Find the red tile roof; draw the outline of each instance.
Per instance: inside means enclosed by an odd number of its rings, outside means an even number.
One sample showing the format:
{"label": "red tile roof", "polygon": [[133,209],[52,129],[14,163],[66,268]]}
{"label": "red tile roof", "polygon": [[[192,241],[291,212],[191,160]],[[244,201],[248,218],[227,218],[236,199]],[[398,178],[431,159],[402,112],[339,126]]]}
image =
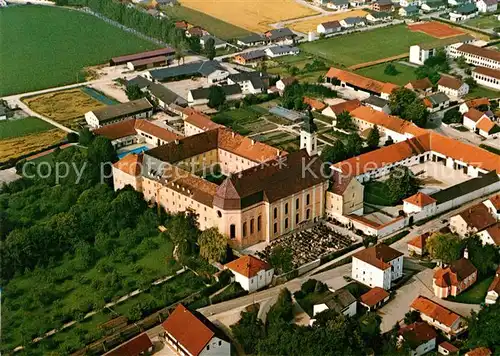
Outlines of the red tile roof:
{"label": "red tile roof", "polygon": [[498,79],[500,79],[500,70],[497,70],[484,67],[479,67],[479,66],[474,69],[473,68],[473,72],[483,75]]}
{"label": "red tile roof", "polygon": [[497,223],[492,226],[491,226],[488,228],[486,230],[496,245],[496,246],[500,246],[500,222],[497,222]]}
{"label": "red tile roof", "polygon": [[480,347],[471,350],[466,353],[465,356],[488,356],[492,355],[492,353],[488,348],[484,347]]}
{"label": "red tile roof", "polygon": [[381,94],[384,89],[388,90],[389,88],[384,88],[385,83],[375,80],[350,72],[332,67],[327,71],[326,77],[331,79],[336,78],[341,81],[369,91]]}
{"label": "red tile roof", "polygon": [[419,192],[415,194],[403,200],[403,201],[418,207],[422,208],[428,205],[432,204],[436,202],[436,199],[435,199],[424,193],[420,192]]}
{"label": "red tile roof", "polygon": [[144,132],[167,142],[171,142],[182,137],[168,130],[146,120],[136,120],[135,127],[136,130],[140,130]]}
{"label": "red tile roof", "polygon": [[490,105],[489,99],[487,98],[476,98],[478,99],[474,99],[466,101],[465,104],[466,104],[468,108],[475,108],[482,105]]}
{"label": "red tile roof", "polygon": [[308,105],[311,106],[312,109],[317,110],[323,110],[327,105],[324,103],[316,99],[312,98],[306,96],[306,97],[303,98],[303,102]]}
{"label": "red tile roof", "polygon": [[498,211],[500,211],[500,194],[498,194],[490,198],[489,199],[489,200],[497,210]]}
{"label": "red tile roof", "polygon": [[487,117],[483,117],[478,123],[476,126],[476,128],[485,132],[488,133],[497,125]]}
{"label": "red tile roof", "polygon": [[250,255],[245,255],[225,265],[225,267],[246,277],[249,278],[256,276],[259,271],[263,270],[268,270],[272,267],[267,263]]}
{"label": "red tile roof", "polygon": [[113,164],[114,167],[130,175],[137,177],[141,175],[142,162],[143,158],[143,154],[128,154],[118,161]]}
{"label": "red tile roof", "polygon": [[205,131],[221,127],[223,127],[223,126],[216,123],[211,120],[210,117],[202,113],[198,112],[194,110],[190,110],[192,111],[187,111],[187,115],[188,115],[184,121],[199,128],[204,130]]}
{"label": "red tile roof", "polygon": [[350,112],[350,113],[357,108],[361,106],[361,102],[357,99],[352,99],[354,100],[350,100],[346,101],[333,105],[330,106],[330,109],[336,114],[334,115],[338,115],[345,111]]}
{"label": "red tile roof", "polygon": [[463,44],[456,50],[490,59],[496,61],[500,61],[500,52],[489,48],[485,48],[476,46],[469,44]]}
{"label": "red tile roof", "polygon": [[354,254],[353,257],[354,257],[377,268],[382,269],[386,269],[391,267],[390,262],[391,261],[403,255],[402,253],[384,244],[378,244],[378,245],[367,248]]}
{"label": "red tile roof", "polygon": [[425,297],[419,295],[412,303],[410,307],[431,318],[449,327],[451,327],[456,321],[460,319],[459,315],[441,305],[436,303]]}
{"label": "red tile roof", "polygon": [[383,86],[381,92],[387,94],[391,94],[394,90],[399,88],[399,86],[392,83],[386,82]]}
{"label": "red tile roof", "polygon": [[424,234],[417,236],[408,242],[408,245],[410,245],[423,250],[425,249],[427,239],[430,237],[430,233],[428,232],[424,233]]}
{"label": "red tile roof", "polygon": [[180,138],[180,136],[166,129],[154,124],[147,120],[143,119],[131,119],[100,127],[92,132],[96,135],[103,136],[111,140],[113,140],[124,137],[136,135],[138,129],[153,136],[168,142],[174,141],[175,139]]}
{"label": "red tile roof", "polygon": [[374,287],[369,291],[361,296],[360,299],[361,303],[362,303],[371,307],[375,306],[377,303],[381,302],[388,297],[389,297],[390,294],[382,288],[378,287]]}
{"label": "red tile roof", "polygon": [[446,341],[445,341],[438,345],[440,346],[451,353],[455,353],[459,351],[459,349],[452,344]]}
{"label": "red tile roof", "polygon": [[148,351],[153,345],[150,339],[146,333],[142,333],[128,341],[116,348],[103,355],[108,356],[138,356]]}
{"label": "red tile roof", "polygon": [[435,329],[425,322],[415,322],[400,329],[399,333],[410,345],[412,349],[414,349],[422,344],[427,342],[436,338],[437,336]]}
{"label": "red tile roof", "polygon": [[444,75],[443,74],[438,82],[437,81],[438,86],[441,86],[452,89],[457,90],[462,86],[462,82],[458,79],[454,77]]}
{"label": "red tile roof", "polygon": [[482,203],[478,203],[480,204],[475,205],[460,212],[459,214],[466,223],[468,227],[475,228],[479,231],[483,230],[488,227],[496,223],[496,218],[492,214],[490,210]]}
{"label": "red tile roof", "polygon": [[488,289],[488,293],[490,291],[494,291],[498,294],[500,295],[500,276],[498,275],[498,271],[497,269],[497,274],[490,285]]}
{"label": "red tile roof", "polygon": [[405,86],[406,88],[416,90],[425,90],[433,87],[432,82],[427,77],[425,78],[420,79],[412,81],[411,81],[406,85]]}
{"label": "red tile roof", "polygon": [[434,284],[440,287],[445,288],[453,286],[457,286],[463,281],[473,274],[477,273],[477,269],[467,258],[462,258],[451,263],[448,267],[444,268],[440,268],[435,272],[434,277]]}
{"label": "red tile roof", "polygon": [[191,312],[180,303],[162,325],[165,331],[169,334],[184,348],[192,355],[199,355],[204,349],[207,344],[214,337],[215,332],[211,329]]}
{"label": "red tile roof", "polygon": [[464,117],[466,117],[471,120],[475,122],[478,122],[481,118],[485,117],[486,118],[488,117],[482,112],[474,108],[470,108],[469,111],[464,114]]}

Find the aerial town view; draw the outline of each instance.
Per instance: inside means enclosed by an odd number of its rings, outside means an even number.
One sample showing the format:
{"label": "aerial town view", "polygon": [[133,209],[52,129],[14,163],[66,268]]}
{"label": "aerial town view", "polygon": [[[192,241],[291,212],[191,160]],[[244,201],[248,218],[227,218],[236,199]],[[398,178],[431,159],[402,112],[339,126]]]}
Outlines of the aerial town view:
{"label": "aerial town view", "polygon": [[433,355],[500,356],[500,4],[493,0],[0,0],[0,355],[216,356]]}

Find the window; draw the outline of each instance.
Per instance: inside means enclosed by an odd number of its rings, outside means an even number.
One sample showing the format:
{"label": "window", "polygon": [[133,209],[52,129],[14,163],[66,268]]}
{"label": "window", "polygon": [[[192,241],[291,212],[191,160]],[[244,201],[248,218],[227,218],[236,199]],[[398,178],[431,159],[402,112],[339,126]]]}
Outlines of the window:
{"label": "window", "polygon": [[254,232],[254,219],[251,219],[250,222],[250,234],[253,234]]}
{"label": "window", "polygon": [[296,204],[296,209],[299,209],[299,198],[296,199],[296,203],[295,206]]}
{"label": "window", "polygon": [[276,219],[278,214],[278,211],[276,207],[274,208],[274,212],[273,216],[274,214],[274,219]]}
{"label": "window", "polygon": [[274,233],[276,234],[278,230],[278,226],[277,223],[274,223]]}
{"label": "window", "polygon": [[285,229],[288,229],[288,218],[286,218],[285,221]]}
{"label": "window", "polygon": [[235,224],[231,224],[230,227],[230,238],[233,239],[236,237]]}
{"label": "window", "polygon": [[244,222],[242,227],[243,233],[242,231],[243,237],[246,237],[247,233],[247,224],[248,223]]}
{"label": "window", "polygon": [[258,216],[257,221],[257,231],[261,231],[261,216]]}
{"label": "window", "polygon": [[299,222],[299,213],[297,213],[295,219],[295,223],[298,224]]}
{"label": "window", "polygon": [[310,209],[307,209],[306,212],[306,220],[310,219]]}
{"label": "window", "polygon": [[223,345],[222,344],[222,341],[220,339],[219,341],[219,346]]}
{"label": "window", "polygon": [[285,206],[285,214],[288,214],[288,203],[286,203]]}
{"label": "window", "polygon": [[306,199],[306,205],[309,205],[310,203],[310,194],[307,194]]}
{"label": "window", "polygon": [[210,345],[207,345],[207,348],[205,349],[210,350]]}

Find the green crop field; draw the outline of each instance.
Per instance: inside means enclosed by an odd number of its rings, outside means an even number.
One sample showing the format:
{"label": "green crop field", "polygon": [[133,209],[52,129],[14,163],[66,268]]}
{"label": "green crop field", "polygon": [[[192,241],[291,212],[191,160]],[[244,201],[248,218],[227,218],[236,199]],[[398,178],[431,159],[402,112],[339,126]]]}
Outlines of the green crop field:
{"label": "green crop field", "polygon": [[11,120],[0,121],[0,139],[7,139],[11,138],[24,136],[30,134],[45,131],[56,128],[48,123],[42,120],[35,117],[27,117],[27,118]]}
{"label": "green crop field", "polygon": [[408,53],[410,46],[420,43],[436,41],[436,39],[423,33],[413,32],[407,29],[406,25],[397,25],[378,29],[343,35],[321,40],[305,43],[298,46],[304,51],[319,56],[331,61],[337,65],[349,66],[361,63],[369,62],[385,58]]}
{"label": "green crop field", "polygon": [[417,79],[415,73],[415,68],[405,65],[399,63],[393,62],[394,65],[399,74],[395,75],[388,75],[384,73],[384,71],[388,63],[385,63],[373,66],[363,68],[356,71],[358,74],[377,80],[384,82],[390,82],[399,85],[404,86],[410,81]]}
{"label": "green crop field", "polygon": [[4,95],[31,91],[73,83],[84,79],[82,73],[83,67],[106,63],[111,57],[154,49],[156,45],[111,25],[93,16],[76,11],[62,8],[45,6],[14,6],[0,9],[0,31],[3,45],[0,54],[0,95]]}

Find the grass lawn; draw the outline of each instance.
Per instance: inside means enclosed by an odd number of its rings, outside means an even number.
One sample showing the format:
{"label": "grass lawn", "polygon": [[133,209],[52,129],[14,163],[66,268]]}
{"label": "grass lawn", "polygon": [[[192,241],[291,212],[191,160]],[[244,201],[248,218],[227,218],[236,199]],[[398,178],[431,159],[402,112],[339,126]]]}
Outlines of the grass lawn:
{"label": "grass lawn", "polygon": [[423,33],[413,32],[407,29],[406,25],[397,25],[378,29],[343,35],[321,40],[301,44],[299,47],[304,51],[331,61],[337,65],[341,65],[348,66],[403,54],[408,52],[409,46],[416,44],[435,41],[436,39]]}
{"label": "grass lawn", "polygon": [[[316,56],[309,53],[301,52],[300,54],[291,56],[285,56],[269,61],[268,73],[278,75],[282,77],[287,77],[291,75],[288,70],[288,66],[296,67],[300,70],[303,70],[304,66],[308,63],[310,63],[314,60]],[[326,72],[331,64],[327,61],[325,61],[326,68],[317,71],[307,72],[300,72],[294,76],[300,81],[313,83],[317,82],[319,76],[324,76]]]}
{"label": "grass lawn", "polygon": [[201,12],[182,6],[173,6],[175,7],[165,6],[162,10],[171,18],[176,21],[180,20],[184,20],[194,25],[200,26],[204,28],[209,32],[217,37],[226,40],[233,38],[240,38],[251,34],[251,32],[240,27],[233,25]]}
{"label": "grass lawn", "polygon": [[377,181],[373,181],[365,184],[364,187],[364,201],[369,204],[379,205],[384,206],[392,206],[396,203],[390,199],[387,194],[388,189],[387,185],[383,182]]}
{"label": "grass lawn", "polygon": [[480,86],[479,85],[471,89],[467,95],[466,95],[465,99],[469,99],[485,97],[490,98],[496,98],[500,97],[500,92],[486,87]]}
{"label": "grass lawn", "polygon": [[0,95],[4,95],[31,91],[73,83],[84,78],[81,72],[84,67],[105,63],[112,57],[127,54],[153,49],[157,46],[107,23],[91,15],[58,7],[40,6],[14,6],[0,9],[0,32],[5,39],[10,39],[7,50],[0,51]]}
{"label": "grass lawn", "polygon": [[38,118],[34,117],[27,117],[27,118],[12,120],[0,121],[0,140],[23,136],[34,133],[46,131],[54,128],[52,125]]}
{"label": "grass lawn", "polygon": [[497,20],[497,15],[489,15],[485,16],[480,16],[469,20],[464,23],[466,25],[482,29],[488,29],[496,27],[500,25],[500,21]]}
{"label": "grass lawn", "polygon": [[479,304],[483,303],[488,290],[489,286],[493,280],[493,276],[485,279],[481,281],[476,283],[468,289],[460,294],[456,297],[452,298],[447,298],[450,300],[455,302],[473,304]]}
{"label": "grass lawn", "polygon": [[377,65],[360,69],[356,71],[356,73],[370,78],[384,82],[390,82],[402,86],[406,85],[409,82],[417,79],[415,72],[415,68],[395,62],[393,62],[394,66],[395,66],[398,73],[397,75],[388,75],[384,73],[387,63]]}

